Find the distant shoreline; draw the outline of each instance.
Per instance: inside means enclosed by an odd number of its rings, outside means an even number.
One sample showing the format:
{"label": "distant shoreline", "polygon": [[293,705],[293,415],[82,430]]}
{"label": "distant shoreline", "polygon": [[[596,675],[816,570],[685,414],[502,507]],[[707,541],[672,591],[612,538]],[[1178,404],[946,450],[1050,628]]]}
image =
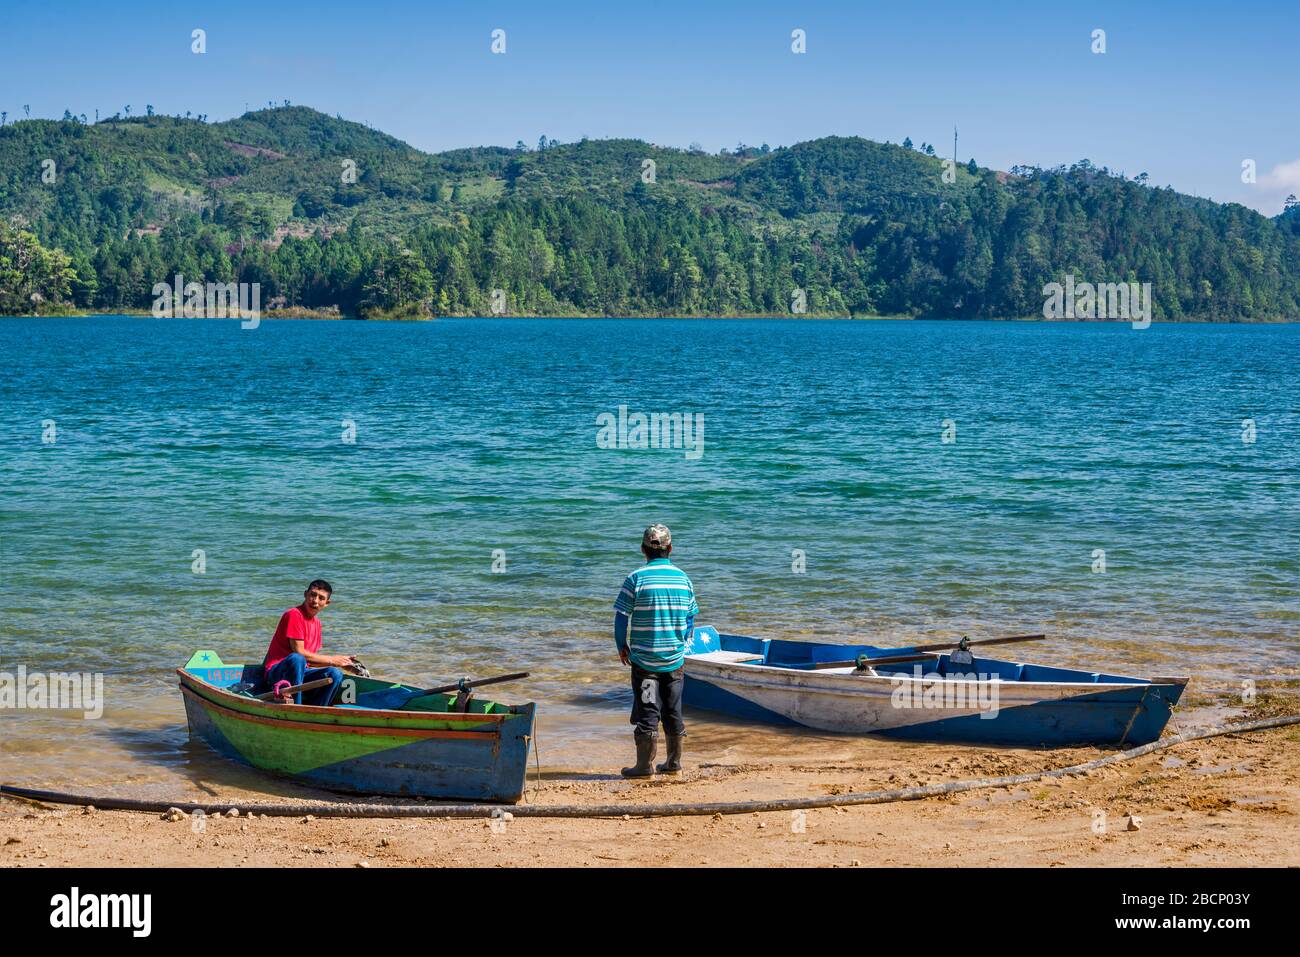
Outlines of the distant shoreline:
{"label": "distant shoreline", "polygon": [[[443,319],[502,319],[641,320],[664,319],[734,320],[739,319],[784,321],[881,321],[904,322],[916,321],[966,323],[985,322],[1097,325],[1129,325],[1129,320],[1107,319],[1048,319],[1041,317],[1008,317],[969,319],[888,315],[852,315],[819,314],[793,315],[750,314],[711,315],[641,314],[612,315],[598,314],[566,315],[492,315],[458,314],[420,318],[368,318],[327,310],[307,309],[265,310],[258,321],[299,320],[325,321],[388,322],[428,322]],[[41,314],[0,314],[0,319],[94,317],[155,318],[149,310],[70,310]],[[1285,325],[1300,323],[1298,318],[1273,318],[1246,320],[1182,319],[1174,321],[1152,320],[1152,325],[1211,325],[1234,326]],[[206,321],[208,317],[165,317],[158,321]],[[233,321],[241,317],[214,318],[214,321]]]}

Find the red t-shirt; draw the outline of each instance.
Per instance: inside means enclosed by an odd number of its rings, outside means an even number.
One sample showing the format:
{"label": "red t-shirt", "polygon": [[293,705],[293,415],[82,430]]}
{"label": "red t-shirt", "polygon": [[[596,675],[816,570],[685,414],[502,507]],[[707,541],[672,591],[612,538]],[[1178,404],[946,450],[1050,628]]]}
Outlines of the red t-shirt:
{"label": "red t-shirt", "polygon": [[322,632],[319,618],[306,619],[299,607],[295,606],[284,612],[280,619],[266,655],[264,666],[268,671],[293,652],[289,639],[302,640],[305,651],[313,653],[319,652],[322,642]]}

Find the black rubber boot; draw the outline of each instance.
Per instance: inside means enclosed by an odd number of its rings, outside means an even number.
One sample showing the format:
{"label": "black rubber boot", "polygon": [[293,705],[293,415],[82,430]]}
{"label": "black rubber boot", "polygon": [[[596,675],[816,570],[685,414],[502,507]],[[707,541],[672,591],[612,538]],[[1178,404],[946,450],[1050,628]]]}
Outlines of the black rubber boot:
{"label": "black rubber boot", "polygon": [[667,758],[665,762],[656,766],[656,771],[663,774],[678,775],[682,770],[681,761],[683,742],[685,735],[676,735],[669,733],[666,737]]}
{"label": "black rubber boot", "polygon": [[623,768],[621,773],[626,777],[632,778],[651,777],[655,774],[654,763],[657,751],[657,734],[637,734],[635,737],[637,757],[636,766]]}

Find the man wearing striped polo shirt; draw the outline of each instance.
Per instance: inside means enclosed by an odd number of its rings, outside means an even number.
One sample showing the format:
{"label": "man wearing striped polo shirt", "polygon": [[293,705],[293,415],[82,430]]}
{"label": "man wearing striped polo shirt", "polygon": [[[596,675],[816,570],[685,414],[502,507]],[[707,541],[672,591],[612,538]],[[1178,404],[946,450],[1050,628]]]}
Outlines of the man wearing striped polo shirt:
{"label": "man wearing striped polo shirt", "polygon": [[[621,770],[625,777],[650,777],[656,772],[675,775],[681,772],[681,754],[685,729],[682,716],[683,662],[698,608],[690,578],[668,559],[672,550],[670,529],[660,523],[645,529],[641,549],[648,562],[627,577],[615,602],[615,640],[623,665],[631,665],[633,697],[631,722],[635,727],[636,765]],[[663,723],[666,735],[667,761],[655,767],[659,722]]]}

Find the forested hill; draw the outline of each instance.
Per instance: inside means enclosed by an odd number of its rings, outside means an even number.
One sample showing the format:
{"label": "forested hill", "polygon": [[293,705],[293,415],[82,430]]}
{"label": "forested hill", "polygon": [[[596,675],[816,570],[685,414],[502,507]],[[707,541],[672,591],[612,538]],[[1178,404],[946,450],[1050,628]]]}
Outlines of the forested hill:
{"label": "forested hill", "polygon": [[263,304],[339,308],[345,313],[488,314],[498,289],[511,315],[789,315],[804,302],[807,314],[994,318],[1040,316],[1049,282],[1150,282],[1157,319],[1271,320],[1300,318],[1300,207],[1271,219],[1239,205],[1221,205],[1117,176],[1083,161],[1069,168],[990,171],[971,162],[948,168],[929,150],[834,136],[779,149],[741,147],[715,156],[624,139],[476,148],[427,155],[385,134],[304,107],[255,111],[228,122],[158,116],[22,121],[0,127],[0,311],[46,311],[61,301],[98,310],[150,307],[153,285],[181,274],[188,280],[261,282]]}

